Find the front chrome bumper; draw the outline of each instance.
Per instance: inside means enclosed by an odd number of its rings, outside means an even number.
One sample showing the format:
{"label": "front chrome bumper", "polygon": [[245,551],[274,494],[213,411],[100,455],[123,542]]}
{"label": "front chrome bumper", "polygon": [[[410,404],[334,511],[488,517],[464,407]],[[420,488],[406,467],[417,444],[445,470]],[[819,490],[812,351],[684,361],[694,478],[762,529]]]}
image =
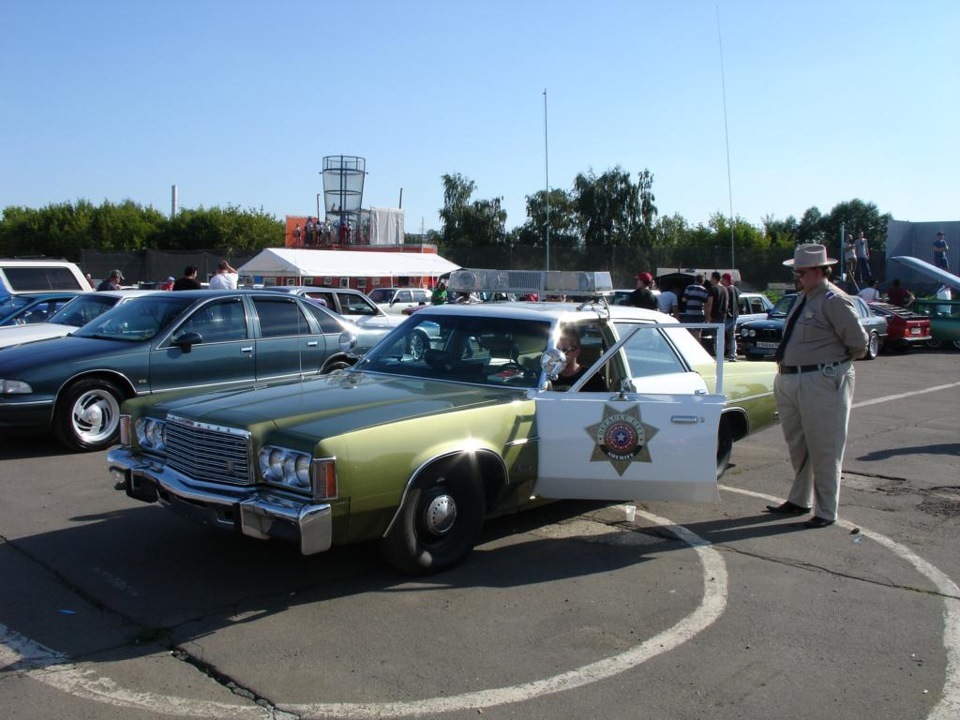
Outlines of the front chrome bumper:
{"label": "front chrome bumper", "polygon": [[299,543],[301,554],[309,555],[327,551],[332,543],[332,506],[327,503],[317,504],[271,489],[221,485],[193,480],[159,462],[136,456],[127,448],[121,447],[108,451],[107,460],[110,473],[128,496],[148,503],[159,502],[180,515],[215,528],[239,531],[243,534],[258,539],[280,538]]}

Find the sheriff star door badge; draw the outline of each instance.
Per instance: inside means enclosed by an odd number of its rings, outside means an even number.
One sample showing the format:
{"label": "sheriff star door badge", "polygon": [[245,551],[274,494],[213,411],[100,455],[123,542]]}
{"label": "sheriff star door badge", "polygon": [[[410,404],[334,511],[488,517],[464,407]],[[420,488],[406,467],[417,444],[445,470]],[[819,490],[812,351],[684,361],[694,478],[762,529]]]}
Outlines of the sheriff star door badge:
{"label": "sheriff star door badge", "polygon": [[595,444],[590,461],[609,461],[621,477],[632,461],[652,462],[648,446],[649,442],[658,433],[658,428],[643,422],[639,412],[639,406],[635,405],[622,411],[605,404],[602,418],[600,422],[585,429],[594,440]]}

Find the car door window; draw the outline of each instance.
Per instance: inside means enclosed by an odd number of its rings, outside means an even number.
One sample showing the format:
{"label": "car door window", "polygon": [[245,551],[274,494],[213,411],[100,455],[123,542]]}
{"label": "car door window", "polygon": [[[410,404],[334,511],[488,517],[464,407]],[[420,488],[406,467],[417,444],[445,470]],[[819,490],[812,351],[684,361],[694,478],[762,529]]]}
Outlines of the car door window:
{"label": "car door window", "polygon": [[198,309],[186,319],[175,334],[175,339],[187,333],[195,332],[200,335],[204,343],[244,340],[248,337],[246,318],[242,301],[238,298],[225,298],[225,299],[208,303]]}
{"label": "car door window", "polygon": [[396,297],[395,302],[406,303],[412,303],[412,297],[410,291],[399,291]]}
{"label": "car door window", "polygon": [[292,298],[264,298],[258,297],[253,300],[259,318],[261,337],[266,338],[285,337],[309,334],[310,330],[306,319],[298,303]]}
{"label": "car door window", "polygon": [[313,315],[320,327],[322,333],[327,335],[332,334],[339,334],[343,332],[343,328],[331,314],[325,311],[320,307],[314,304],[307,304],[307,311]]}
{"label": "car door window", "polygon": [[349,294],[342,294],[339,296],[340,304],[340,312],[344,315],[350,315],[371,316],[379,314],[379,309],[372,303],[362,296]]}
{"label": "car door window", "polygon": [[[671,345],[663,336],[659,329],[635,333],[624,345],[623,349],[628,365],[630,377],[637,378],[685,372],[686,368]],[[624,334],[632,329],[635,325],[627,324],[617,324],[618,332]]]}

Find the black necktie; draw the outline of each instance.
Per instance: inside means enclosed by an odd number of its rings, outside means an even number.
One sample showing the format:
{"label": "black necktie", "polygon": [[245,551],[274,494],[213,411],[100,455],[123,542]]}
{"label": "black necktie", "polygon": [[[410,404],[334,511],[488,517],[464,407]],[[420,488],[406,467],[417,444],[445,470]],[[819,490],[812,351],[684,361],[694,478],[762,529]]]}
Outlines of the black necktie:
{"label": "black necktie", "polygon": [[786,346],[796,323],[801,314],[806,298],[804,295],[799,304],[795,309],[795,311],[789,318],[786,323],[783,336],[774,356],[775,362],[782,363]]}

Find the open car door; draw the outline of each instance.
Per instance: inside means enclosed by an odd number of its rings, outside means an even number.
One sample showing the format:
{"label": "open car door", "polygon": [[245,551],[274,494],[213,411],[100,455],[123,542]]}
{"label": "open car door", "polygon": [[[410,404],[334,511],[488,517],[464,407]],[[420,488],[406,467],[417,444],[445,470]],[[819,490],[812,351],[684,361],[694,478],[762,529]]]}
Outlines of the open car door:
{"label": "open car door", "polygon": [[[535,398],[538,442],[538,479],[533,492],[543,498],[624,501],[633,500],[701,502],[718,502],[717,469],[717,443],[719,423],[725,400],[723,394],[709,394],[701,388],[679,389],[671,381],[664,384],[661,392],[637,392],[629,382],[623,392],[542,392]],[[590,368],[593,373],[629,340],[627,335]],[[718,392],[722,392],[722,360],[718,360]],[[650,326],[636,329],[632,334],[658,331]],[[583,386],[585,378],[571,390]]]}

